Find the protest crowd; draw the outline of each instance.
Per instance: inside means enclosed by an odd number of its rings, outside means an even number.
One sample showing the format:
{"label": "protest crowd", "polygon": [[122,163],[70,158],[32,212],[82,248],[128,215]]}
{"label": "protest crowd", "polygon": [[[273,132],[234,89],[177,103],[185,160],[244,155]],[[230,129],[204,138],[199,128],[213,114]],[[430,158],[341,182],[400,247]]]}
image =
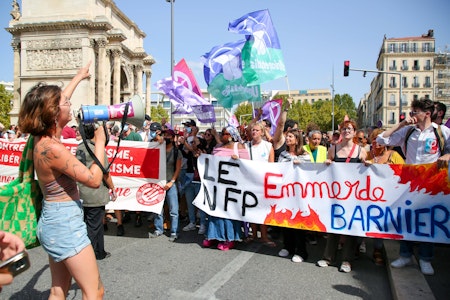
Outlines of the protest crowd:
{"label": "protest crowd", "polygon": [[[207,251],[228,251],[240,244],[258,243],[264,247],[277,248],[278,256],[290,259],[294,264],[308,261],[312,249],[322,238],[326,245],[323,253],[313,255],[322,258],[314,263],[321,269],[336,264],[340,272],[347,273],[358,267],[357,257],[368,251],[366,244],[368,237],[355,236],[322,231],[315,231],[262,224],[249,223],[234,219],[209,215],[192,203],[201,190],[202,180],[199,175],[198,160],[205,154],[230,158],[234,160],[254,160],[265,163],[320,164],[328,165],[346,163],[361,164],[367,167],[374,164],[413,164],[436,163],[438,168],[447,168],[450,157],[450,129],[444,125],[445,105],[424,98],[412,101],[409,116],[388,130],[374,126],[360,130],[354,120],[344,119],[336,131],[324,132],[313,122],[305,128],[300,128],[295,120],[286,118],[292,104],[291,99],[285,100],[280,116],[275,124],[268,119],[263,119],[261,109],[257,109],[253,118],[249,123],[236,126],[229,124],[219,130],[212,126],[201,132],[195,119],[187,119],[177,131],[164,118],[159,122],[153,122],[147,114],[140,129],[128,122],[122,127],[119,122],[109,121],[104,124],[107,134],[104,140],[118,142],[124,140],[161,145],[160,151],[166,150],[165,161],[158,167],[165,168],[166,177],[164,182],[165,198],[161,213],[127,210],[106,209],[107,203],[117,199],[114,176],[105,172],[100,189],[78,184],[88,236],[97,260],[110,258],[112,254],[105,249],[104,237],[105,231],[118,236],[126,235],[124,224],[129,223],[127,230],[132,231],[132,227],[148,226],[149,240],[167,237],[169,242],[176,242],[184,232],[195,231],[204,238],[200,245]],[[418,259],[420,270],[424,275],[433,275],[434,244],[430,242],[415,242],[400,240],[399,258],[389,263],[392,268],[401,268],[413,264],[414,247],[418,246]],[[77,126],[64,126],[61,130],[61,140],[77,140],[76,158],[89,168],[93,166],[94,161],[87,152],[87,147],[94,151],[96,138],[92,124],[80,124],[81,128]],[[384,266],[387,261],[383,247],[383,239],[374,237],[371,243],[373,251],[370,255],[375,265]],[[7,131],[2,125],[1,140],[14,143],[26,141],[29,135],[22,134],[18,126],[11,125]],[[104,168],[108,165],[107,155],[104,155]],[[428,145],[423,147],[423,137]]]}
{"label": "protest crowd", "polygon": [[[335,132],[324,132],[314,124],[310,124],[304,129],[298,127],[298,123],[291,119],[286,119],[290,104],[288,103],[276,125],[257,114],[250,123],[238,126],[229,125],[219,130],[213,127],[200,132],[195,120],[190,119],[182,124],[184,129],[175,130],[164,119],[160,122],[153,122],[147,114],[141,129],[127,123],[123,131],[114,121],[106,123],[111,139],[117,141],[121,132],[123,140],[166,143],[166,199],[163,211],[159,214],[143,212],[106,210],[103,219],[103,229],[108,231],[113,223],[117,224],[117,236],[125,235],[124,223],[134,222],[133,226],[138,227],[148,224],[149,238],[158,238],[167,233],[170,242],[176,242],[180,235],[187,231],[196,231],[205,238],[202,244],[203,248],[216,248],[222,251],[233,249],[237,243],[248,243],[257,242],[269,247],[283,246],[277,255],[290,258],[296,264],[308,259],[306,244],[316,245],[319,239],[326,238],[326,248],[321,260],[316,262],[318,267],[325,267],[336,262],[338,251],[342,251],[339,270],[346,273],[351,272],[355,259],[360,253],[366,253],[366,238],[280,227],[252,224],[234,220],[210,216],[196,207],[192,203],[200,189],[201,181],[198,176],[197,159],[201,154],[208,154],[231,157],[235,159],[250,159],[271,162],[290,161],[294,164],[309,163],[359,163],[367,165],[374,164],[413,164],[418,162],[415,157],[424,157],[412,139],[406,157],[401,147],[405,142],[405,136],[397,137],[395,133],[405,135],[406,127],[426,126],[421,130],[434,136],[432,128],[441,126],[445,113],[445,105],[425,99],[412,102],[410,116],[392,129],[386,130],[374,126],[364,129],[359,129],[353,120],[344,120]],[[432,275],[434,271],[431,263],[433,256],[433,243],[419,243],[420,268],[424,275]],[[400,255],[398,260],[392,262],[392,267],[401,268],[411,263],[412,242],[401,241]],[[374,239],[372,256],[375,264],[385,265],[382,239]],[[433,157],[419,161],[424,162],[448,161],[449,154],[445,155],[438,150]],[[450,147],[450,130],[442,125],[442,132],[445,139],[444,151],[448,152]],[[105,252],[98,259],[109,257],[111,253]],[[275,244],[279,238],[283,241],[282,245]],[[271,126],[275,126],[275,133],[271,135]]]}
{"label": "protest crowd", "polygon": [[[335,262],[337,251],[342,249],[342,262],[339,270],[343,272],[351,272],[352,263],[359,252],[366,252],[365,238],[308,231],[296,229],[253,224],[210,216],[196,207],[192,203],[200,189],[201,180],[198,176],[197,159],[201,154],[208,154],[231,157],[235,159],[250,159],[270,162],[291,161],[295,164],[304,163],[321,163],[330,164],[336,162],[371,164],[411,164],[422,162],[448,161],[450,143],[450,130],[443,125],[446,105],[426,99],[413,101],[410,116],[392,129],[385,131],[375,126],[365,129],[358,129],[356,123],[350,120],[344,120],[336,131],[324,132],[316,125],[312,123],[303,129],[298,127],[298,123],[291,119],[286,119],[290,104],[289,100],[276,125],[268,119],[262,119],[260,110],[250,123],[237,126],[228,125],[220,130],[212,127],[200,132],[195,120],[191,119],[183,123],[183,129],[175,130],[163,118],[161,122],[153,122],[147,114],[141,129],[127,123],[122,130],[118,122],[110,121],[106,123],[110,141],[125,140],[166,143],[166,171],[167,175],[166,200],[162,214],[116,210],[104,210],[104,213],[94,215],[101,227],[94,230],[95,242],[104,234],[111,222],[117,223],[117,236],[122,236],[126,233],[123,224],[133,221],[136,228],[143,225],[143,217],[147,217],[150,238],[160,237],[165,231],[169,232],[171,242],[176,242],[180,233],[197,230],[199,235],[204,235],[203,248],[217,248],[223,251],[231,250],[238,243],[260,242],[269,248],[277,246],[271,235],[282,238],[283,244],[278,256],[291,258],[293,262],[301,262],[307,259],[306,243],[317,244],[317,238],[327,238],[326,248],[322,259],[317,262],[318,267],[325,267]],[[445,140],[444,151],[424,160],[417,146],[411,145],[407,154],[403,153],[402,146],[409,137],[393,137],[395,132],[405,135],[405,130],[399,130],[413,124],[424,126],[434,135],[432,128],[442,126],[442,133]],[[419,243],[420,266],[423,273],[429,275],[435,273],[431,264],[433,256],[433,245],[429,243]],[[400,268],[411,263],[412,242],[401,241],[400,257],[391,266]],[[1,138],[10,142],[27,140],[28,134],[22,134],[18,126],[12,125],[7,130],[1,125]],[[384,265],[382,239],[374,239],[373,259],[376,264]],[[78,126],[65,126],[60,138],[82,140]],[[103,249],[103,243],[101,238],[101,248],[96,255],[97,259],[104,259],[111,255]],[[106,191],[107,197],[114,197],[113,177]],[[92,210],[87,203],[85,214]],[[85,218],[86,223],[92,221]]]}
{"label": "protest crowd", "polygon": [[[434,166],[433,172],[448,175],[448,163],[450,159],[450,128],[445,125],[446,105],[429,99],[414,97],[409,111],[399,123],[387,128],[373,125],[367,128],[358,128],[357,122],[346,117],[339,121],[338,130],[326,131],[313,122],[299,129],[299,116],[288,118],[293,98],[270,100],[278,103],[277,112],[264,113],[262,108],[253,109],[251,122],[239,124],[234,115],[223,128],[216,128],[214,106],[203,95],[183,58],[173,69],[186,75],[182,83],[173,77],[160,80],[155,84],[170,100],[177,114],[196,115],[181,124],[169,124],[165,118],[137,117],[140,111],[129,102],[107,106],[107,122],[95,124],[77,116],[78,125],[72,125],[71,96],[80,82],[91,78],[90,71],[92,61],[80,69],[65,88],[39,82],[27,92],[21,103],[17,124],[6,127],[0,123],[0,143],[5,146],[0,162],[12,168],[19,165],[19,179],[23,178],[22,166],[30,162],[28,180],[37,182],[39,194],[27,203],[36,208],[34,200],[41,200],[42,207],[31,213],[37,218],[35,236],[48,255],[51,278],[50,299],[66,299],[73,278],[82,291],[82,299],[103,299],[105,291],[97,262],[112,257],[104,242],[105,232],[125,237],[133,227],[148,226],[149,242],[166,238],[171,243],[181,243],[180,236],[195,231],[201,238],[202,251],[233,251],[240,243],[249,244],[255,243],[273,249],[277,255],[298,264],[319,257],[314,263],[319,269],[337,265],[339,272],[349,273],[358,268],[357,256],[368,251],[366,244],[371,239],[373,263],[382,266],[387,264],[382,238],[399,239],[398,259],[389,263],[392,268],[402,268],[414,263],[414,249],[417,245],[420,271],[425,275],[434,275],[434,239],[449,243],[449,205],[442,200],[450,190],[433,192],[429,202],[423,200],[423,191],[409,189],[403,207],[392,208],[377,202],[386,201],[376,188],[368,198],[362,200],[358,184],[370,183],[371,178],[361,179],[370,166],[372,173],[394,174],[402,179],[395,171],[409,165]],[[244,101],[253,103],[262,101],[260,83],[287,76],[277,35],[267,9],[246,15],[229,23],[228,30],[246,36],[246,40],[241,40],[214,47],[204,55],[204,75],[210,94],[227,110]],[[322,217],[334,225],[335,219],[346,219],[335,211],[356,198],[360,199],[349,222],[362,221],[363,207],[378,207],[379,216],[368,215],[367,224],[376,223],[378,227],[367,235],[347,228],[325,227],[307,200],[320,198],[320,208],[330,208],[331,214]],[[284,215],[280,224],[274,217],[267,222],[269,214],[286,213],[286,206],[275,212],[276,204],[266,217],[254,209],[250,218],[259,222],[239,220],[232,208],[213,215],[216,201],[242,211],[251,208],[244,198],[250,194],[258,205],[257,193],[261,198],[288,200],[297,214],[291,220]],[[289,187],[300,189],[303,167],[312,169],[363,166],[355,184],[349,180],[333,181],[343,174],[313,174],[325,181],[308,183],[313,193],[317,182],[321,196],[314,197],[289,195]],[[258,164],[258,173],[267,173],[272,166],[283,166],[287,169],[266,176],[279,177],[281,193],[276,195],[273,187],[260,180],[246,181],[254,190],[244,191],[224,186],[249,176],[243,172],[239,178],[225,178],[241,171],[237,166]],[[0,229],[0,259],[14,255],[29,245]],[[208,163],[236,167],[233,171],[215,168],[217,182],[203,170]],[[119,147],[122,140],[131,142],[128,151],[139,148],[139,157],[131,157]],[[314,256],[309,253],[320,240],[326,244],[324,252]],[[3,184],[17,183],[15,174],[0,174]],[[122,196],[135,205],[112,209]],[[315,226],[304,227],[305,219],[314,215],[319,219]],[[12,276],[0,276],[0,286],[12,283]],[[214,181],[214,199],[210,202],[207,185]],[[242,195],[242,205],[226,193]],[[198,122],[211,123],[211,127],[201,131]],[[110,113],[109,109],[120,109],[122,119]],[[350,191],[351,196],[339,198],[342,188]],[[113,163],[120,151],[120,159],[132,165]],[[410,183],[388,178],[404,188]],[[101,85],[98,80],[85,84],[91,87]],[[142,184],[124,187],[123,181]],[[391,232],[391,227],[401,232],[406,226],[402,235]],[[135,207],[143,208],[142,201],[150,211],[141,211]],[[418,206],[413,191],[421,196]],[[109,142],[114,142],[116,149],[107,148]],[[344,74],[349,72],[349,61],[344,67]],[[419,218],[429,217],[431,225]],[[297,228],[288,222],[295,218]],[[433,231],[428,236],[420,229]],[[322,183],[329,194],[322,193]],[[449,178],[441,178],[447,185]],[[9,198],[26,198],[22,195]],[[303,211],[301,205],[309,206]],[[113,173],[119,173],[116,180]]]}

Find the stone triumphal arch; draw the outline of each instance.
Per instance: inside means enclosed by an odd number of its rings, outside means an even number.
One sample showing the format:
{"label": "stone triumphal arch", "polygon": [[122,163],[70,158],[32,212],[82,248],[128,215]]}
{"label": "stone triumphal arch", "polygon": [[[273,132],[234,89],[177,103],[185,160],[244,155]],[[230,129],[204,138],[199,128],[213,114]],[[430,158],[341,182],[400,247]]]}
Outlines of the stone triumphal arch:
{"label": "stone triumphal arch", "polygon": [[113,0],[72,0],[68,1],[54,0],[21,0],[21,8],[15,0],[12,1],[11,20],[6,30],[12,34],[12,46],[14,53],[14,102],[11,114],[11,122],[16,125],[20,104],[27,91],[38,82],[67,85],[78,69],[91,61],[91,80],[82,81],[72,97],[72,109],[77,109],[82,105],[115,104],[126,101],[135,94],[142,96],[144,74],[146,82],[146,112],[150,112],[150,89],[151,67],[155,62],[151,55],[147,54],[143,48],[144,32],[117,7]]}

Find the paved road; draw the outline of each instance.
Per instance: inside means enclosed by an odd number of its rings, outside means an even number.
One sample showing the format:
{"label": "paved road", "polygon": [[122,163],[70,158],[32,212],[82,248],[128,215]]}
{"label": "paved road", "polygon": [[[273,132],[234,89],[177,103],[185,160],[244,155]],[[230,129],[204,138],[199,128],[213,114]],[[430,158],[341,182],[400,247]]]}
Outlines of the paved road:
{"label": "paved road", "polygon": [[[169,242],[167,236],[151,239],[147,238],[147,227],[145,222],[141,228],[134,228],[132,224],[126,224],[126,237],[115,237],[115,227],[112,223],[106,237],[106,249],[112,253],[111,257],[99,262],[100,272],[106,288],[105,299],[287,299],[392,299],[386,267],[376,267],[370,257],[372,246],[369,239],[367,254],[362,255],[354,264],[354,269],[350,274],[339,273],[337,267],[320,268],[314,265],[324,251],[325,239],[320,239],[317,246],[309,245],[310,258],[305,262],[296,264],[287,259],[276,256],[282,244],[277,240],[279,247],[269,248],[259,243],[241,244],[235,249],[225,252],[214,249],[203,249],[201,245],[202,237],[195,232],[182,233],[176,243]],[[31,269],[18,276],[13,285],[4,287],[0,299],[47,299],[49,294],[50,278],[47,257],[42,248],[38,247],[29,251],[32,263]],[[74,282],[71,287],[68,299],[82,299],[81,292]]]}

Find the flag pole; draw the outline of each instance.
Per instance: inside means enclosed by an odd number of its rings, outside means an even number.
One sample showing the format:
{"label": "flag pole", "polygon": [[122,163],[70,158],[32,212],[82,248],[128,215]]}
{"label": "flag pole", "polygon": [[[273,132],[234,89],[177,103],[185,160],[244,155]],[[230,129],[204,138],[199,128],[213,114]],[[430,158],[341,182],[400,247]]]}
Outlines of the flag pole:
{"label": "flag pole", "polygon": [[287,75],[285,76],[288,90],[288,96],[290,99],[291,95],[290,88],[288,77]]}

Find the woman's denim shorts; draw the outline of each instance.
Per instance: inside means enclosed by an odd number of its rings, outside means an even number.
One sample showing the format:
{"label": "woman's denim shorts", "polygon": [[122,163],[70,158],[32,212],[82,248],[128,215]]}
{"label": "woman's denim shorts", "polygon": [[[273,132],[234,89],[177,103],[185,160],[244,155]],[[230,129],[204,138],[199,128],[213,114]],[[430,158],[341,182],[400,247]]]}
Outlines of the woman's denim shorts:
{"label": "woman's denim shorts", "polygon": [[43,206],[40,218],[38,222],[38,229],[37,236],[44,249],[55,262],[59,262],[75,255],[89,245],[90,241],[87,235],[86,225],[83,218],[83,208],[80,200],[61,202],[49,201],[43,201]]}

